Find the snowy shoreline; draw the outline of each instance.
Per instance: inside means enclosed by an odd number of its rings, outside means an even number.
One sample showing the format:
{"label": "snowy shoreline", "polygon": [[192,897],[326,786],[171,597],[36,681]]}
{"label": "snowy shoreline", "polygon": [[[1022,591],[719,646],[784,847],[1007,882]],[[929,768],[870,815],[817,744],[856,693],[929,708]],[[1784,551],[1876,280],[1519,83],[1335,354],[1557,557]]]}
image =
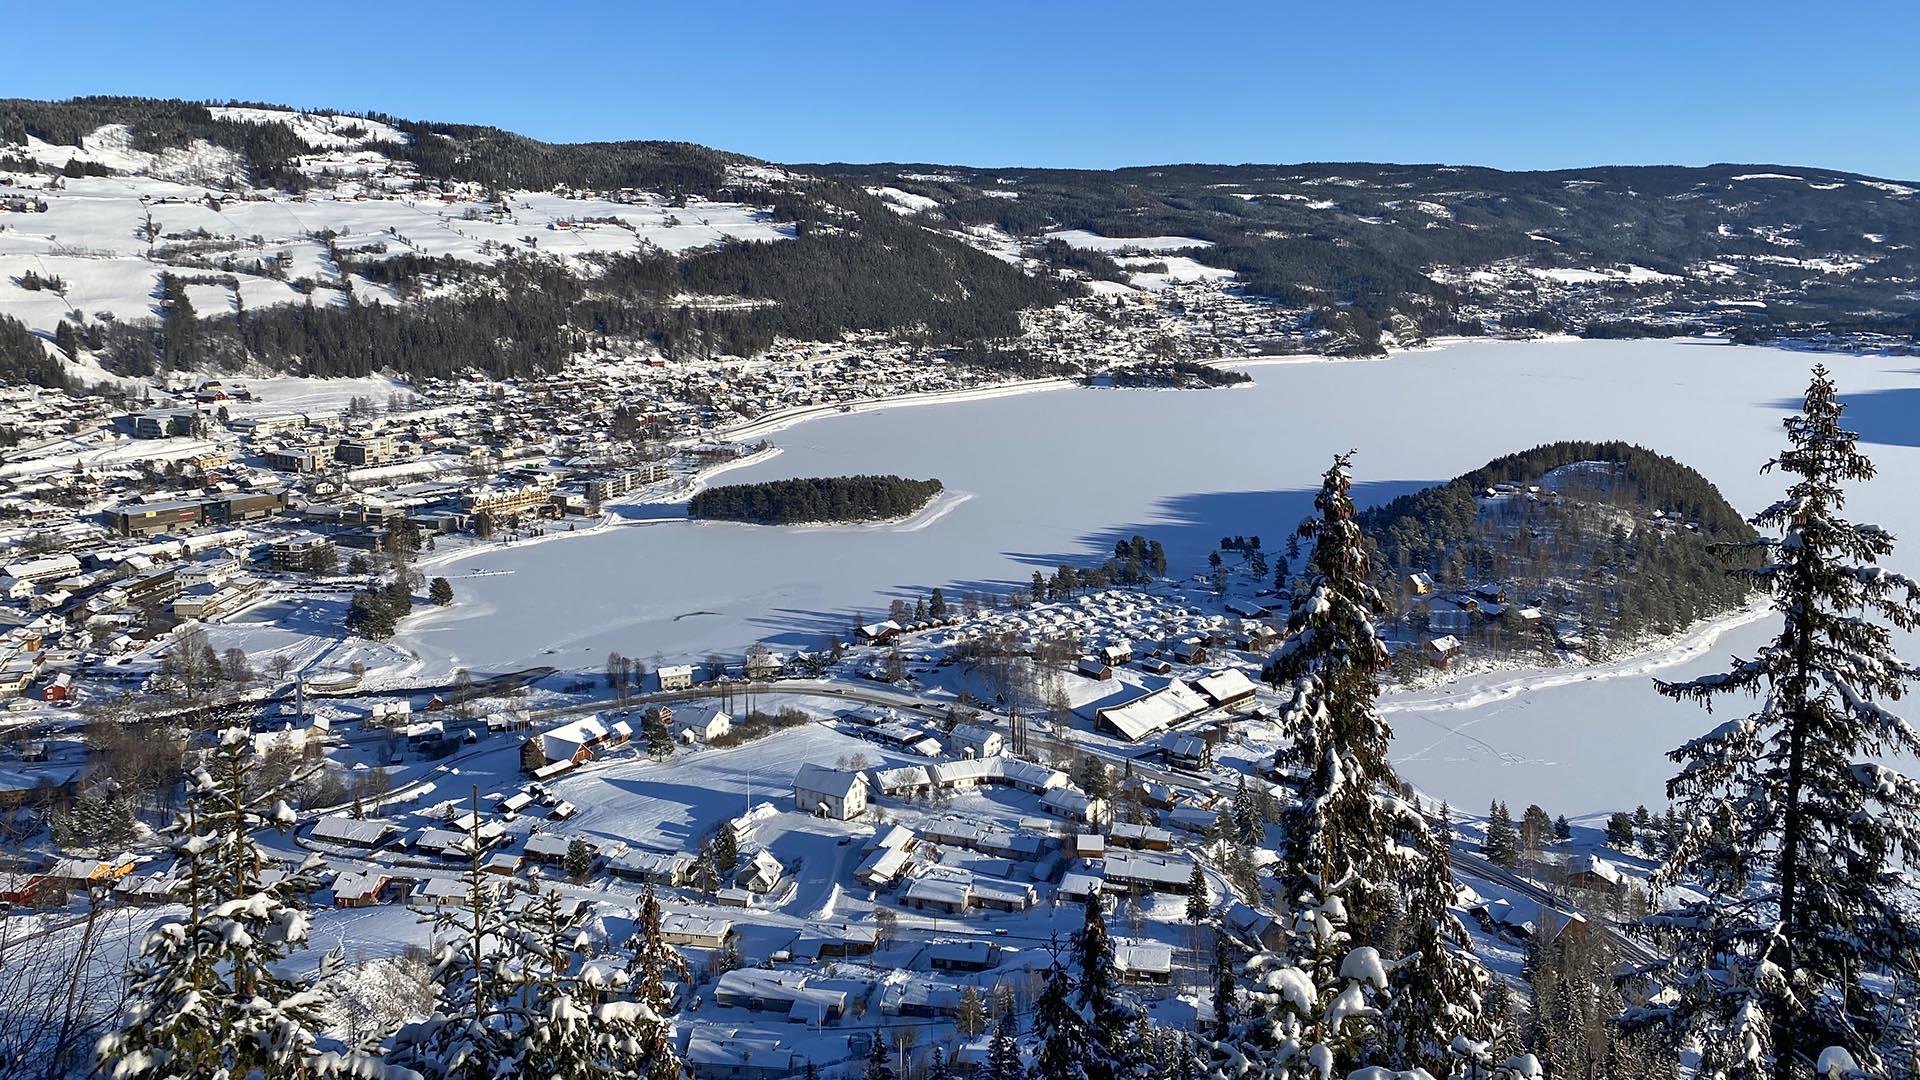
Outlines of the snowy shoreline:
{"label": "snowy shoreline", "polygon": [[1624,656],[1594,664],[1565,664],[1483,668],[1433,685],[1383,690],[1380,708],[1381,713],[1472,709],[1532,691],[1579,683],[1645,676],[1704,656],[1723,635],[1772,615],[1772,607],[1764,599],[1756,599],[1745,606],[1698,623],[1669,640],[1649,642]]}

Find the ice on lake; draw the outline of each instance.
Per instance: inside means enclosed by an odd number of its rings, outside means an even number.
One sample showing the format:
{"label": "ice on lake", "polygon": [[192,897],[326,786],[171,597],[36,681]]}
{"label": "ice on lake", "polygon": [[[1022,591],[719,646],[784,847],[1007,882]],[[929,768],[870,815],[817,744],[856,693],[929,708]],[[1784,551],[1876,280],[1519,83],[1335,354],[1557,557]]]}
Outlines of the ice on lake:
{"label": "ice on lake", "polygon": [[[967,402],[823,416],[773,435],[780,456],[727,474],[724,483],[862,472],[938,478],[966,498],[926,528],[883,526],[780,529],[720,523],[645,521],[589,535],[459,557],[436,570],[454,579],[462,603],[409,622],[402,640],[432,663],[493,672],[540,664],[595,670],[608,651],[664,660],[739,653],[760,639],[780,648],[812,647],[901,596],[1020,582],[1063,561],[1096,559],[1134,532],[1162,540],[1176,569],[1197,570],[1223,533],[1280,538],[1310,509],[1311,494],[1333,453],[1356,448],[1357,497],[1371,503],[1447,478],[1511,451],[1558,439],[1627,439],[1687,462],[1719,485],[1737,507],[1752,512],[1777,497],[1782,482],[1758,470],[1781,443],[1780,421],[1821,359],[1874,422],[1869,447],[1883,478],[1858,490],[1847,510],[1913,539],[1898,561],[1915,568],[1920,516],[1910,493],[1920,469],[1920,440],[1884,411],[1920,387],[1911,357],[1845,356],[1678,341],[1466,342],[1370,362],[1309,361],[1251,366],[1254,386],[1206,392],[1065,389]],[[1569,815],[1663,800],[1664,750],[1709,725],[1703,713],[1655,698],[1645,673],[1500,694],[1469,708],[1395,711],[1396,751],[1412,780],[1463,807],[1483,809],[1490,789],[1517,807],[1531,801]],[[1750,626],[1663,677],[1699,669],[1764,635]]]}

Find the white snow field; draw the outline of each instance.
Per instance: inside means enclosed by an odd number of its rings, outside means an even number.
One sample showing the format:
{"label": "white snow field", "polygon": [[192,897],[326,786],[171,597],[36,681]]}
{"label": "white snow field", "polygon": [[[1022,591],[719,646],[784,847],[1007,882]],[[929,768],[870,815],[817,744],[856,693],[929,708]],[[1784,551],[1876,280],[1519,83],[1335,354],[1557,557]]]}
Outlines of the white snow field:
{"label": "white snow field", "polygon": [[1060,240],[1072,247],[1095,250],[1111,253],[1128,251],[1165,252],[1211,247],[1211,241],[1195,238],[1175,236],[1123,237],[1106,237],[1086,229],[1056,230],[1046,234],[1047,238]]}
{"label": "white snow field", "polygon": [[[230,120],[288,122],[316,152],[300,159],[300,169],[323,182],[301,196],[263,190],[237,200],[215,185],[239,171],[232,154],[204,143],[158,157],[131,149],[124,129],[108,125],[70,148],[30,140],[25,156],[59,166],[71,159],[98,162],[130,175],[77,177],[49,190],[43,177],[10,173],[15,193],[45,200],[46,212],[6,214],[0,222],[0,313],[18,318],[36,331],[51,334],[58,322],[104,315],[126,320],[154,315],[161,271],[229,278],[233,284],[194,285],[191,299],[201,315],[235,310],[236,297],[250,308],[283,303],[345,303],[343,275],[320,237],[331,232],[338,247],[368,259],[410,254],[488,264],[512,253],[568,258],[605,253],[681,252],[734,240],[790,239],[794,230],[756,207],[696,199],[677,207],[666,197],[638,194],[622,201],[545,192],[507,192],[500,207],[461,196],[418,189],[412,167],[363,149],[341,132],[363,129],[356,139],[403,143],[406,135],[383,124],[348,117],[234,108],[215,110]],[[61,278],[71,286],[67,293],[22,288],[19,280],[28,272]],[[393,299],[362,278],[351,283],[362,301]],[[284,280],[261,272],[261,264],[285,257]],[[309,297],[289,284],[310,277],[318,290]]]}
{"label": "white snow field", "polygon": [[[1626,438],[1696,466],[1747,513],[1772,501],[1783,482],[1758,470],[1782,442],[1779,423],[1822,358],[1855,403],[1883,478],[1858,490],[1847,510],[1908,537],[1899,564],[1920,568],[1920,509],[1910,495],[1920,464],[1919,372],[1910,358],[1810,354],[1697,341],[1460,343],[1374,362],[1287,361],[1250,365],[1256,384],[1224,391],[1057,390],[959,403],[828,415],[773,434],[779,456],[728,474],[725,483],[864,472],[938,478],[968,497],[928,526],[772,527],[652,519],[588,535],[448,559],[434,571],[451,577],[462,602],[406,623],[402,640],[435,666],[507,671],[536,663],[593,671],[610,649],[645,658],[693,658],[767,639],[777,648],[812,647],[901,595],[1023,581],[1036,569],[1096,556],[1133,532],[1162,540],[1176,570],[1197,571],[1222,534],[1258,534],[1273,544],[1308,512],[1312,493],[1332,453],[1356,447],[1357,497],[1369,504],[1445,479],[1507,452],[1562,438]],[[1492,789],[1517,807],[1533,801],[1569,815],[1659,799],[1668,767],[1659,754],[1712,724],[1703,712],[1656,698],[1644,663],[1611,678],[1590,669],[1544,681],[1494,675],[1390,700],[1401,766],[1431,793],[1472,809]],[[1698,673],[1764,635],[1765,622],[1739,629],[1663,676]]]}

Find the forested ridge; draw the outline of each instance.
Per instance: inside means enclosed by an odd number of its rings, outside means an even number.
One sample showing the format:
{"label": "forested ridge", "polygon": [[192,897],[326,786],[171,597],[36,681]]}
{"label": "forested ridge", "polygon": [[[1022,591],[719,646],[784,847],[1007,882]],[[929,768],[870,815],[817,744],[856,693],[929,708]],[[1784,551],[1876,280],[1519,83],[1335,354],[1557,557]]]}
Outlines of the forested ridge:
{"label": "forested ridge", "polygon": [[[484,125],[436,123],[367,112],[359,118],[397,128],[405,141],[368,138],[360,147],[415,166],[422,182],[479,184],[488,199],[510,190],[645,191],[766,206],[794,239],[601,259],[582,269],[544,257],[495,267],[345,248],[331,253],[342,271],[397,288],[406,303],[286,305],[197,322],[170,315],[163,335],[139,324],[117,328],[102,363],[119,374],[148,374],[189,357],[237,371],[253,363],[314,375],[396,374],[439,378],[476,368],[498,377],[550,371],[590,346],[648,344],[675,358],[760,353],[779,337],[820,341],[863,330],[952,349],[952,359],[1014,374],[1049,374],[1051,361],[1011,347],[1023,311],[1085,293],[1084,279],[1120,282],[1146,268],[1046,236],[1079,228],[1114,239],[1176,235],[1197,242],[1181,256],[1233,273],[1248,292],[1302,311],[1310,348],[1338,355],[1378,355],[1386,344],[1451,334],[1573,332],[1592,337],[1665,336],[1718,330],[1744,342],[1835,333],[1920,341],[1920,187],[1830,170],[1768,165],[1608,167],[1521,173],[1474,167],[1354,163],[1154,166],[1103,171],[881,164],[780,166],[692,143],[651,140],[553,144]],[[310,147],[285,123],[220,120],[204,103],[101,96],[53,102],[0,98],[0,140],[77,144],[106,123],[126,126],[132,149],[159,153],[203,140],[236,154],[235,176],[203,178],[209,185],[303,190],[315,181],[298,167]],[[982,250],[982,228],[1034,256],[1033,272]],[[933,200],[908,209],[869,193],[884,186]],[[1556,271],[1598,275],[1570,294]],[[93,162],[68,163],[75,175],[111,171]]]}
{"label": "forested ridge", "polygon": [[[1576,613],[1597,628],[1628,636],[1647,629],[1680,627],[1744,602],[1749,591],[1741,579],[1726,574],[1725,545],[1749,543],[1756,533],[1709,480],[1675,459],[1623,442],[1562,441],[1504,456],[1446,483],[1405,495],[1359,515],[1361,527],[1381,551],[1381,572],[1401,578],[1416,572],[1430,574],[1443,592],[1492,583],[1505,588],[1515,603],[1546,604]],[[1489,499],[1487,492],[1500,484],[1519,488]]]}
{"label": "forested ridge", "polygon": [[906,517],[921,509],[944,489],[938,479],[916,480],[890,475],[863,475],[846,477],[801,478],[708,488],[689,500],[689,517],[767,524],[874,521]]}

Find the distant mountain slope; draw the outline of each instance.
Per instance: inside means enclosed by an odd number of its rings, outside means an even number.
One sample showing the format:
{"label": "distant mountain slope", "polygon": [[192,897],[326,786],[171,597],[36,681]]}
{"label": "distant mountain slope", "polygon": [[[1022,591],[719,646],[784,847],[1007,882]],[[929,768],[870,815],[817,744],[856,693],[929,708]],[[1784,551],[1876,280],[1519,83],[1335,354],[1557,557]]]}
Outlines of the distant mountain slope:
{"label": "distant mountain slope", "polygon": [[[1564,441],[1508,455],[1448,482],[1394,499],[1361,515],[1361,527],[1379,546],[1390,591],[1408,612],[1457,607],[1456,598],[1471,598],[1471,606],[1493,612],[1503,633],[1524,635],[1532,630],[1509,617],[1518,608],[1541,610],[1545,625],[1582,626],[1584,635],[1626,640],[1650,631],[1667,632],[1735,607],[1749,596],[1745,584],[1726,574],[1725,545],[1748,542],[1757,535],[1710,481],[1675,459],[1622,442]],[[1431,579],[1431,591],[1423,593],[1415,574]]]}
{"label": "distant mountain slope", "polygon": [[[1920,339],[1920,186],[1824,170],[1770,166],[1614,167],[1532,173],[1437,165],[1179,165],[1106,171],[889,165],[781,166],[689,143],[644,140],[555,145],[486,126],[228,104],[94,97],[55,102],[0,98],[0,308],[68,357],[65,369],[0,355],[0,378],[145,376],[184,364],[358,375],[372,367],[431,377],[477,368],[499,375],[550,370],[594,349],[682,358],[759,353],[778,337],[824,341],[867,331],[912,348],[949,346],[952,360],[1026,374],[1068,368],[1092,323],[1129,332],[1115,305],[1176,284],[1217,295],[1223,282],[1278,311],[1287,331],[1255,345],[1360,355],[1442,334],[1571,332],[1613,337],[1724,330],[1743,340],[1834,337],[1843,345],[1910,346]],[[1040,333],[1024,314],[1081,296],[1093,300]],[[1195,328],[1176,324],[1162,338],[1177,344]]]}
{"label": "distant mountain slope", "polygon": [[[288,110],[256,104],[213,105],[91,97],[67,102],[0,101],[0,310],[59,343],[81,370],[138,377],[183,366],[213,365],[233,372],[260,365],[318,375],[360,375],[374,369],[441,378],[473,367],[501,376],[553,369],[593,346],[652,349],[673,357],[757,353],[779,336],[818,341],[869,330],[958,346],[1019,334],[1019,311],[1076,294],[1076,282],[1034,275],[963,240],[906,220],[860,188],[681,142],[549,144],[492,128]],[[43,366],[13,362],[0,376],[45,379]]]}
{"label": "distant mountain slope", "polygon": [[804,167],[897,194],[931,216],[1023,234],[1074,228],[1109,237],[1187,237],[1207,244],[1185,253],[1207,265],[1233,270],[1254,290],[1297,305],[1353,305],[1366,322],[1384,320],[1425,333],[1446,332],[1466,317],[1545,310],[1553,328],[1638,319],[1713,316],[1760,335],[1816,324],[1876,327],[1907,336],[1920,331],[1920,185],[1825,170],[1774,166],[1614,167],[1519,173],[1462,166],[1331,163],[1290,165],[1177,165],[1114,170],[976,169],[928,165],[824,165]]}

